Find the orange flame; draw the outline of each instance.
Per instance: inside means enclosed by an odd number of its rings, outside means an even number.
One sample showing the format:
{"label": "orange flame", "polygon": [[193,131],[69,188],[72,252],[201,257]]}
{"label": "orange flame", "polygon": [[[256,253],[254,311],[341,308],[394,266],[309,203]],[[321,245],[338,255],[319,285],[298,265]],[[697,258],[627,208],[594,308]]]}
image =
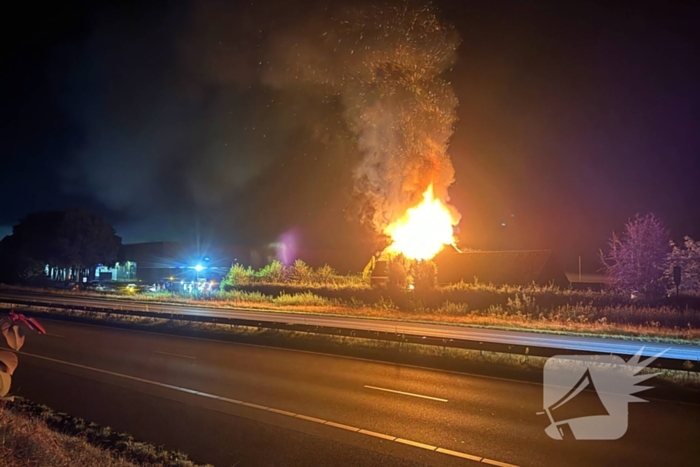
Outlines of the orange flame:
{"label": "orange flame", "polygon": [[432,183],[423,194],[423,201],[417,205],[408,209],[404,215],[385,229],[384,233],[391,237],[393,243],[384,251],[390,254],[402,254],[412,260],[425,260],[432,259],[446,245],[454,244],[453,227],[455,223],[449,208],[439,200],[434,198]]}

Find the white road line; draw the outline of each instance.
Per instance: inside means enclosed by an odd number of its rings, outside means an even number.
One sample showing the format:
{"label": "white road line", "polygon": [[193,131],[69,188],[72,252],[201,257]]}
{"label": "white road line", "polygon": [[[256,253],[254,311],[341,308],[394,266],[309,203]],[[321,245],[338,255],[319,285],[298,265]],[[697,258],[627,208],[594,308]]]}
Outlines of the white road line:
{"label": "white road line", "polygon": [[357,432],[361,430],[359,428],[346,425],[333,422],[330,421],[326,421],[325,425],[331,426],[333,427],[342,429],[354,432]]}
{"label": "white road line", "polygon": [[368,385],[364,385],[365,388],[404,395],[421,398],[442,402],[445,403],[449,401],[446,399],[429,396],[418,394],[383,388]]}
{"label": "white road line", "polygon": [[295,417],[301,419],[321,424],[326,424],[326,420],[308,416],[300,414],[296,414]]}
{"label": "white road line", "polygon": [[499,467],[519,467],[512,464],[502,462],[493,460],[492,459],[484,458],[481,462],[486,464],[493,465]]}
{"label": "white road line", "polygon": [[295,417],[296,415],[296,413],[291,412],[273,408],[269,408],[267,411],[291,417]]}
{"label": "white road line", "polygon": [[434,446],[405,439],[401,438],[396,438],[395,441],[400,443],[409,445],[432,451],[435,451],[438,447]]}
{"label": "white road line", "polygon": [[442,448],[437,448],[436,451],[442,453],[457,457],[458,457],[471,460],[478,462],[482,461],[483,458],[478,456],[474,456],[469,454],[463,453]]}
{"label": "white road line", "polygon": [[46,332],[48,333],[45,333],[45,335],[53,337],[63,338],[66,337],[61,335],[50,333]]}
{"label": "white road line", "polygon": [[396,440],[396,437],[364,429],[360,429],[359,433],[387,440],[392,441]]}
{"label": "white road line", "polygon": [[252,403],[245,402],[241,402],[240,405],[242,405],[248,407],[266,411],[269,410],[269,407],[256,404]]}
{"label": "white road line", "polygon": [[192,356],[183,355],[179,354],[167,353],[169,352],[154,351],[154,353],[164,355],[182,358],[189,359],[196,359],[196,357]]}
{"label": "white road line", "polygon": [[[474,460],[481,458],[481,462],[499,467],[519,467],[515,465],[479,457],[426,444],[380,433],[344,425],[313,417],[264,406],[228,398],[190,389],[115,372],[89,366],[25,352],[15,352],[21,355],[35,358],[108,375],[189,394],[214,399],[221,401],[274,413],[294,418],[350,431],[382,439],[457,457]],[[444,399],[437,400],[448,402]],[[432,398],[428,396],[418,396]]]}
{"label": "white road line", "polygon": [[[241,401],[224,397],[220,396],[212,396],[215,398],[222,401],[237,405],[242,405],[245,404]],[[206,393],[197,393],[200,395],[206,395]],[[262,407],[264,406],[259,406]]]}

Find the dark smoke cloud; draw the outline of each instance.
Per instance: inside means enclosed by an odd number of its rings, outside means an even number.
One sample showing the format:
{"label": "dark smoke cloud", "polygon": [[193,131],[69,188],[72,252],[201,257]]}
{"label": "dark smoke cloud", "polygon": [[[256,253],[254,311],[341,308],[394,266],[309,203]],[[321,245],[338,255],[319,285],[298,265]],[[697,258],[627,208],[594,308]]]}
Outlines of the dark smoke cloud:
{"label": "dark smoke cloud", "polygon": [[128,240],[178,239],[191,234],[197,222],[205,230],[216,230],[229,241],[256,242],[273,240],[289,228],[308,227],[306,235],[315,242],[357,227],[357,210],[379,232],[417,199],[431,181],[438,196],[445,198],[455,175],[446,150],[455,120],[456,96],[441,74],[452,66],[459,40],[455,30],[441,23],[432,7],[403,2],[395,6],[333,6],[311,2],[302,7],[285,2],[239,5],[217,0],[205,0],[161,8],[151,7],[134,15],[127,11],[104,11],[82,51],[83,59],[68,107],[84,129],[84,143],[65,172],[65,189],[95,197],[114,214],[121,234]]}
{"label": "dark smoke cloud", "polygon": [[406,2],[396,6],[377,6],[337,8],[312,17],[274,35],[269,45],[269,65],[262,73],[263,82],[275,88],[292,92],[311,89],[321,93],[320,98],[338,97],[343,107],[343,117],[356,139],[357,148],[364,157],[354,171],[356,190],[368,205],[368,218],[380,232],[417,201],[431,182],[438,197],[448,200],[447,188],[454,182],[454,170],[447,152],[456,119],[457,98],[450,84],[441,75],[455,63],[459,37],[453,28],[441,22],[432,6]]}
{"label": "dark smoke cloud", "polygon": [[[392,163],[391,154],[408,154],[394,129],[402,103],[415,101],[415,95],[400,81],[392,101],[372,76],[395,76],[392,66],[373,66],[383,47],[405,41],[398,33],[413,9],[396,2],[385,11],[397,12],[395,19],[368,0],[329,1],[157,0],[142,2],[60,2],[54,7],[17,2],[7,15],[14,27],[5,29],[1,93],[4,111],[0,134],[3,143],[1,233],[30,211],[80,206],[106,213],[126,241],[189,239],[199,218],[202,232],[214,231],[226,242],[264,243],[292,229],[303,242],[343,248],[372,236],[359,229],[354,207],[368,207],[375,193],[389,193],[398,206],[415,196],[412,164]],[[436,0],[441,14],[457,27],[465,43],[450,76],[460,98],[470,102],[459,108],[460,124],[449,147],[458,176],[449,193],[467,217],[460,234],[461,245],[492,249],[563,248],[576,268],[578,254],[589,254],[594,265],[597,250],[630,215],[651,211],[664,216],[675,235],[699,237],[698,191],[691,168],[697,158],[700,67],[696,61],[698,2],[658,9],[643,5],[611,7],[608,2],[474,2]],[[451,66],[443,43],[435,54],[426,36],[400,46],[417,57],[447,57],[429,73]],[[432,128],[432,117],[426,126],[439,148],[448,137],[449,124]],[[377,17],[394,27],[386,43],[379,41]],[[361,43],[371,40],[376,55],[353,45],[363,27]],[[288,71],[328,74],[329,83],[303,73],[295,80]],[[309,52],[295,64],[295,44]],[[400,147],[401,151],[367,151],[381,145]],[[357,108],[352,96],[377,104]],[[354,187],[366,203],[351,204]],[[377,225],[392,216],[380,207]],[[445,176],[439,187],[449,185],[450,170],[439,170]],[[447,45],[454,46],[453,33],[446,29]],[[337,80],[351,70],[354,74],[344,83]],[[370,54],[370,67],[357,67]],[[364,126],[363,114],[376,126]]]}
{"label": "dark smoke cloud", "polygon": [[[64,171],[64,186],[67,191],[86,194],[102,203],[112,213],[125,237],[134,240],[177,239],[191,235],[197,221],[221,224],[219,219],[239,192],[243,191],[269,168],[278,155],[288,132],[269,107],[269,95],[247,87],[257,72],[248,66],[248,58],[227,49],[227,69],[241,72],[216,77],[219,70],[206,54],[221,42],[205,35],[191,4],[175,4],[164,8],[139,9],[138,15],[121,9],[104,11],[94,20],[93,32],[80,51],[83,58],[75,73],[72,92],[65,105],[83,130],[83,146],[75,153],[73,164]],[[240,37],[225,37],[231,42],[239,41]],[[237,43],[243,50],[247,45]]]}

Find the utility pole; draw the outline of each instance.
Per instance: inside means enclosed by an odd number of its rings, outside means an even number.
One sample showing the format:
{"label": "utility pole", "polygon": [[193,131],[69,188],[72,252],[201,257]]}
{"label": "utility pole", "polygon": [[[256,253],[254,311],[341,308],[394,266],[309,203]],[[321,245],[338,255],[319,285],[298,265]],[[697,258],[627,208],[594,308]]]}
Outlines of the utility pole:
{"label": "utility pole", "polygon": [[580,284],[582,280],[581,263],[581,257],[579,254],[578,261],[578,278]]}
{"label": "utility pole", "polygon": [[199,211],[197,208],[196,215],[196,243],[197,257],[196,255],[197,261],[200,261],[201,254],[200,241],[200,222]]}

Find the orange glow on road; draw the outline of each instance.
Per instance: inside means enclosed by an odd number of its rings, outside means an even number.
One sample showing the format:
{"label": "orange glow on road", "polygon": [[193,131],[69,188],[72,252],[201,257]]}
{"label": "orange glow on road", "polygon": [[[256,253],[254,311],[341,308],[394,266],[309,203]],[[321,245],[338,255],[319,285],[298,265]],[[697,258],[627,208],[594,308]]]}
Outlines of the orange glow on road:
{"label": "orange glow on road", "polygon": [[402,254],[412,260],[430,260],[446,245],[454,244],[453,227],[455,223],[449,208],[438,199],[434,199],[433,188],[431,184],[423,195],[423,201],[417,205],[408,209],[401,218],[388,226],[384,232],[392,239],[392,243],[385,251],[390,254]]}

